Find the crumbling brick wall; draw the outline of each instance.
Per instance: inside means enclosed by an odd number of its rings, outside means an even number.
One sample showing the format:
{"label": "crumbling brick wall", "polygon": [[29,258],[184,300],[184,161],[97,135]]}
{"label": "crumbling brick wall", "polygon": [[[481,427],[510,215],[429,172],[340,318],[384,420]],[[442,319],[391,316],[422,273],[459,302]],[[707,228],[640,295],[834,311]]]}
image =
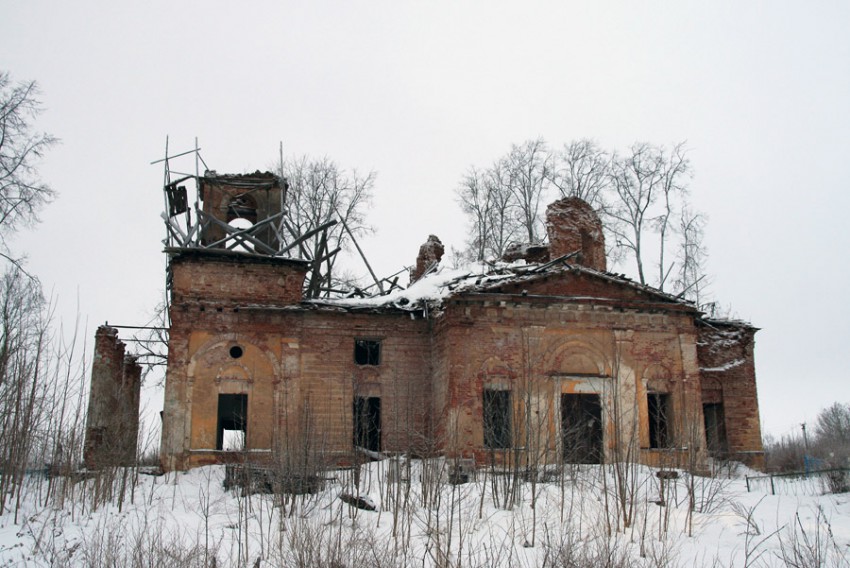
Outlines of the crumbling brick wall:
{"label": "crumbling brick wall", "polygon": [[[170,328],[161,453],[162,466],[168,470],[215,462],[218,422],[217,407],[219,394],[248,395],[249,417],[265,415],[265,419],[248,425],[247,444],[269,451],[274,431],[273,409],[276,403],[274,386],[282,381],[279,357],[283,338],[290,337],[295,326],[292,314],[274,309],[300,305],[307,262],[295,260],[234,254],[211,250],[192,250],[173,256],[170,262],[171,282]],[[236,346],[241,350],[239,357],[233,357],[230,350]],[[202,449],[206,454],[191,453]]]}
{"label": "crumbling brick wall", "polygon": [[[634,446],[641,449],[639,459],[652,465],[685,466],[694,445],[689,436],[702,436],[702,416],[699,410],[698,372],[692,309],[678,303],[664,302],[638,294],[632,287],[619,287],[582,273],[565,272],[480,293],[460,294],[448,300],[434,326],[434,417],[437,422],[436,437],[450,455],[466,458],[475,457],[479,463],[512,458],[506,451],[490,454],[484,444],[483,389],[511,390],[513,431],[520,446],[532,438],[537,464],[560,460],[560,395],[577,393],[598,394],[603,405],[605,456],[613,460],[614,440],[634,435]],[[650,448],[647,408],[647,384],[653,380],[667,388],[673,407],[670,429],[673,447],[663,450]],[[616,434],[614,429],[636,423],[639,430]],[[614,407],[624,412],[618,423],[614,418]],[[529,419],[534,432],[528,432]]]}
{"label": "crumbling brick wall", "polygon": [[549,243],[512,243],[503,253],[502,260],[506,262],[514,262],[518,260],[524,260],[529,263],[542,263],[572,254],[568,262],[588,267],[601,272],[606,270],[607,264],[603,226],[599,217],[588,203],[577,197],[567,197],[549,204],[546,211],[546,227]]}
{"label": "crumbling brick wall", "polygon": [[[381,450],[418,454],[444,452],[451,456],[487,461],[483,422],[483,389],[512,389],[516,420],[533,415],[537,421],[534,432],[516,422],[518,452],[538,452],[544,463],[562,459],[559,401],[577,394],[599,395],[603,410],[605,459],[616,459],[614,441],[624,439],[619,424],[629,425],[635,452],[628,457],[653,465],[682,466],[689,457],[704,458],[702,404],[716,392],[728,409],[730,447],[755,466],[761,449],[752,354],[752,328],[738,326],[701,327],[694,306],[603,273],[593,248],[605,243],[578,232],[583,261],[590,260],[592,271],[579,266],[555,267],[510,278],[501,284],[453,293],[439,306],[406,311],[389,306],[301,301],[306,262],[211,251],[184,252],[171,259],[172,288],[171,327],[163,428],[162,465],[170,470],[246,457],[217,446],[222,396],[247,396],[246,452],[252,461],[317,452],[334,464],[354,460],[355,399],[381,399]],[[671,443],[662,448],[650,441],[648,393],[669,394],[672,416],[669,426]],[[380,343],[380,363],[357,363],[354,346],[358,340]],[[438,259],[436,239],[420,250],[421,268]],[[611,417],[617,407],[625,413],[618,422]]]}
{"label": "crumbling brick wall", "polygon": [[439,238],[434,235],[429,235],[427,241],[420,247],[416,262],[416,266],[411,275],[411,282],[418,280],[430,269],[439,263],[443,256],[444,252],[444,247]]}
{"label": "crumbling brick wall", "polygon": [[[221,393],[241,393],[248,396],[247,449],[254,460],[305,450],[305,441],[326,460],[337,463],[352,460],[355,397],[381,398],[381,450],[422,454],[435,452],[487,461],[482,421],[482,390],[488,388],[512,388],[517,417],[526,416],[525,409],[543,413],[532,436],[544,462],[560,459],[559,396],[591,390],[604,398],[606,452],[612,452],[616,425],[610,417],[615,404],[639,415],[623,418],[630,424],[636,422],[641,461],[657,465],[683,465],[689,451],[702,451],[688,436],[702,434],[694,308],[577,268],[548,273],[481,292],[453,295],[436,313],[404,312],[393,308],[351,307],[293,302],[300,287],[295,280],[281,289],[259,287],[259,282],[285,282],[304,272],[300,264],[223,256],[190,255],[173,262],[174,287],[163,437],[163,465],[170,470],[231,459],[229,452],[216,449],[216,407]],[[663,388],[670,394],[675,422],[669,427],[676,447],[663,451],[649,447],[647,391]],[[353,356],[358,338],[380,342],[380,365],[360,365]],[[528,431],[516,431],[517,440],[527,439]]]}
{"label": "crumbling brick wall", "polygon": [[700,323],[697,343],[703,404],[722,404],[729,456],[761,470],[764,465],[764,455],[761,434],[754,359],[754,336],[757,329],[740,322],[712,320]]}
{"label": "crumbling brick wall", "polygon": [[125,353],[125,344],[119,339],[117,329],[105,325],[98,328],[95,337],[95,345],[84,450],[84,459],[88,469],[124,465],[132,465],[136,460],[141,382],[141,367],[134,356]]}
{"label": "crumbling brick wall", "polygon": [[[217,174],[211,171],[199,178],[199,187],[204,213],[226,224],[237,218],[244,218],[256,224],[281,212],[281,206],[285,185],[278,176],[270,172],[257,172],[250,174]],[[214,223],[205,224],[202,235],[202,243],[209,245],[223,239],[225,235],[224,229]],[[271,224],[264,229],[260,229],[255,236],[259,241],[271,247],[276,247],[276,239],[273,233],[274,229]]]}
{"label": "crumbling brick wall", "polygon": [[544,263],[550,260],[550,252],[548,244],[525,244],[515,243],[508,246],[505,250],[502,257],[503,261],[511,263],[521,259],[529,263]]}
{"label": "crumbling brick wall", "polygon": [[[304,276],[303,263],[228,256],[187,255],[172,262],[174,276],[168,374],[166,384],[162,460],[167,470],[245,458],[216,447],[217,409],[220,394],[247,395],[247,436],[245,449],[253,461],[284,459],[300,452],[306,457],[338,463],[354,460],[352,437],[354,397],[380,397],[382,419],[381,450],[419,453],[430,399],[429,322],[420,316],[392,309],[350,310],[294,301],[301,295],[297,275]],[[380,342],[380,364],[359,366],[355,360],[355,339],[374,340]]]}
{"label": "crumbling brick wall", "polygon": [[172,280],[172,302],[179,304],[186,299],[206,302],[212,305],[219,301],[229,304],[288,305],[300,303],[307,266],[306,261],[256,256],[250,257],[211,250],[207,251],[197,250],[184,252],[170,261]]}
{"label": "crumbling brick wall", "polygon": [[602,224],[598,216],[590,205],[578,197],[569,197],[554,202],[548,206],[546,213],[546,225],[550,243],[549,252],[551,258],[555,259],[567,254],[579,252],[572,262],[600,271],[605,271],[607,264],[605,250],[605,242]]}

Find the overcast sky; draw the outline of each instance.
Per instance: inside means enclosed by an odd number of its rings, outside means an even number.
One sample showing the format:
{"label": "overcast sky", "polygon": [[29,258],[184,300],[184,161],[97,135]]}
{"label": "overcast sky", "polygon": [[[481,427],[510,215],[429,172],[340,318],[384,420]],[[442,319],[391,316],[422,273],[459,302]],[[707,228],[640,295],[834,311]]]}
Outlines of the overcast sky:
{"label": "overcast sky", "polygon": [[20,80],[38,80],[46,110],[37,125],[63,139],[40,166],[43,176],[59,193],[36,230],[19,234],[14,247],[29,254],[29,266],[60,301],[59,313],[67,321],[79,310],[89,338],[100,323],[143,324],[161,297],[164,278],[162,168],[149,163],[162,157],[167,135],[173,152],[191,149],[197,136],[206,163],[222,174],[266,169],[275,161],[281,140],[286,154],[327,155],[345,167],[378,173],[369,220],[377,232],[362,244],[378,273],[389,274],[414,261],[419,245],[433,232],[448,246],[462,247],[466,232],[454,191],[469,165],[486,166],[516,143],[541,136],[554,146],[587,136],[609,149],[624,149],[636,140],[664,144],[687,140],[694,171],[691,200],[710,217],[707,240],[713,296],[762,330],[757,335],[756,360],[763,429],[775,435],[790,433],[834,401],[850,402],[846,358],[850,319],[847,283],[850,140],[850,4],[846,2],[399,2],[60,2],[0,1],[0,67]]}

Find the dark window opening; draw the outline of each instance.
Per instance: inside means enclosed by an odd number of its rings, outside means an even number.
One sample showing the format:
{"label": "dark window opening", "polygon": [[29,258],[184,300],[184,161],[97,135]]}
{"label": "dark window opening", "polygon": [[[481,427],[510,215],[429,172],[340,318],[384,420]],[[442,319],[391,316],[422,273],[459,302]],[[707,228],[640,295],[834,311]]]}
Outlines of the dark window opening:
{"label": "dark window opening", "polygon": [[602,462],[603,435],[601,402],[598,394],[561,394],[561,419],[563,450],[563,458],[566,463],[580,463],[589,464]]}
{"label": "dark window opening", "polygon": [[649,440],[649,448],[667,448],[672,446],[672,428],[671,427],[672,421],[671,404],[670,395],[666,393],[648,393]]}
{"label": "dark window opening", "polygon": [[703,405],[704,419],[706,438],[706,445],[709,452],[714,455],[721,454],[725,454],[728,450],[728,445],[725,426],[725,417],[723,403],[708,403]]}
{"label": "dark window opening", "polygon": [[247,425],[247,394],[220,394],[218,400],[217,438],[216,445],[216,450],[233,451],[239,451],[245,449],[246,445]]}
{"label": "dark window opening", "polygon": [[381,451],[381,401],[379,397],[355,397],[353,406],[354,424],[354,446],[377,452]]}
{"label": "dark window opening", "polygon": [[377,340],[356,339],[354,353],[355,363],[359,365],[380,365],[381,342]]}
{"label": "dark window opening", "polygon": [[484,447],[492,449],[505,449],[511,447],[511,401],[510,390],[483,390],[483,413]]}
{"label": "dark window opening", "polygon": [[243,349],[239,346],[238,345],[230,348],[229,353],[232,358],[237,359],[242,357],[243,353]]}

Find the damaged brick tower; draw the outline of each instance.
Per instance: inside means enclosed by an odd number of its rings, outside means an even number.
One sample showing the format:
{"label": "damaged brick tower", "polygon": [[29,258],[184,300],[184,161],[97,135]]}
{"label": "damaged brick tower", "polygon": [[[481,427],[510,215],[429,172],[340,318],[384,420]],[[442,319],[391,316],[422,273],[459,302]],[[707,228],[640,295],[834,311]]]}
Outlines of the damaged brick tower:
{"label": "damaged brick tower", "polygon": [[[230,440],[245,451],[251,451],[256,459],[268,458],[279,426],[275,419],[281,402],[283,378],[276,351],[298,344],[294,336],[301,324],[289,317],[286,324],[272,323],[274,318],[256,318],[257,311],[267,307],[295,309],[301,302],[309,262],[275,255],[278,245],[267,222],[279,215],[287,184],[270,172],[231,175],[208,172],[198,180],[203,206],[201,246],[168,248],[170,282],[170,319],[168,363],[164,401],[161,456],[163,468],[169,470],[225,461],[234,457]],[[235,219],[246,219],[261,230],[241,235],[244,251],[232,250],[225,224]],[[289,340],[283,340],[274,333],[285,333]],[[287,371],[296,366],[292,360],[287,362]]]}
{"label": "damaged brick tower", "polygon": [[606,271],[605,241],[602,223],[599,217],[588,203],[578,197],[569,197],[553,202],[547,207],[546,216],[547,220],[546,225],[550,242],[549,249],[549,257],[553,260],[569,254],[576,253],[576,258],[570,261],[602,272]]}
{"label": "damaged brick tower", "polygon": [[141,367],[134,356],[125,353],[125,344],[119,339],[117,329],[105,325],[99,327],[96,333],[84,451],[84,458],[87,469],[132,465],[136,461],[141,381]]}
{"label": "damaged brick tower", "polygon": [[[236,219],[244,219],[255,225],[262,225],[264,221],[280,213],[286,187],[274,173],[258,171],[252,174],[218,174],[214,172],[208,172],[198,179],[200,195],[203,205],[203,212],[207,221],[202,229],[202,246],[223,248],[226,234],[225,225]],[[265,254],[272,254],[276,252],[272,225],[267,225],[261,233],[243,237],[259,252]]]}
{"label": "damaged brick tower", "polygon": [[578,197],[567,197],[551,203],[546,209],[546,227],[549,243],[521,243],[509,245],[501,260],[508,262],[514,262],[521,259],[531,263],[544,263],[567,257],[568,263],[584,266],[602,272],[607,271],[604,230],[600,218],[588,203]]}
{"label": "damaged brick tower", "polygon": [[437,236],[433,235],[429,235],[428,239],[420,248],[415,267],[411,274],[411,283],[420,279],[427,273],[438,265],[442,258],[445,250],[443,244]]}

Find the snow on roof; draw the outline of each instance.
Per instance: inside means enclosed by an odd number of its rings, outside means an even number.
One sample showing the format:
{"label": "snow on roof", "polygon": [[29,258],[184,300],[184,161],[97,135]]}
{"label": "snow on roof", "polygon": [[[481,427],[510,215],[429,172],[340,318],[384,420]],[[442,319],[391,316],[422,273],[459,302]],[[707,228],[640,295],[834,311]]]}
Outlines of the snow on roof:
{"label": "snow on roof", "polygon": [[671,295],[651,287],[634,282],[622,275],[600,272],[583,266],[570,264],[566,261],[574,255],[565,256],[542,264],[528,264],[523,260],[507,263],[474,262],[455,269],[438,265],[419,280],[412,284],[406,289],[395,290],[387,294],[361,298],[350,297],[331,299],[312,300],[313,304],[353,309],[362,308],[392,308],[412,311],[440,305],[446,298],[459,292],[484,290],[500,284],[536,278],[542,275],[569,270],[578,270],[592,274],[610,281],[636,288],[672,303],[691,305],[691,303],[679,297]]}
{"label": "snow on roof", "polygon": [[493,283],[516,277],[515,268],[526,266],[523,260],[512,264],[498,264],[494,266],[484,263],[471,263],[455,269],[440,265],[405,289],[399,289],[386,294],[363,298],[354,297],[316,300],[312,303],[354,308],[364,308],[393,307],[406,310],[419,310],[426,304],[439,304],[450,295],[459,291],[480,286],[485,283]]}

